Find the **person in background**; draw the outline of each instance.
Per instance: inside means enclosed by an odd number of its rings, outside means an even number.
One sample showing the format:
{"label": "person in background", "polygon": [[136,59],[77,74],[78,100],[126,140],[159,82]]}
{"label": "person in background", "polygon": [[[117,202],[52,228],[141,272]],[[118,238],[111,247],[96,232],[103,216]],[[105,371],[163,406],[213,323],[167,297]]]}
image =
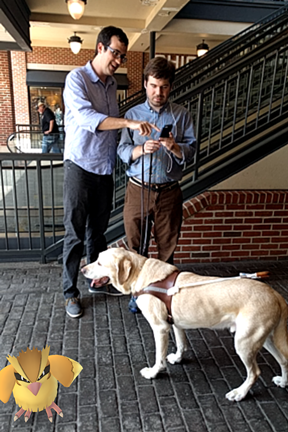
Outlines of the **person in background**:
{"label": "person in background", "polygon": [[[158,251],[158,259],[173,264],[173,257],[179,237],[182,221],[182,194],[179,184],[185,164],[192,161],[195,151],[196,142],[193,129],[192,117],[186,108],[168,101],[175,75],[175,67],[173,63],[161,57],[156,57],[149,61],[144,72],[144,83],[147,98],[145,102],[130,109],[125,115],[129,118],[136,119],[141,118],[156,125],[160,131],[165,125],[170,125],[171,130],[166,137],[162,138],[157,130],[153,130],[150,137],[140,135],[137,130],[129,128],[123,129],[119,146],[117,151],[119,156],[128,166],[127,174],[129,178],[126,192],[124,208],[124,225],[129,249],[147,257],[152,223],[154,227],[154,236]],[[137,308],[133,297],[129,304],[130,311],[136,312]],[[144,209],[144,225],[141,227],[141,214]],[[146,242],[144,233],[146,225],[148,229]],[[142,162],[144,166],[144,177],[142,180]],[[147,208],[148,210],[148,221],[146,221]],[[142,201],[143,210],[141,211],[142,196],[144,200]],[[151,179],[149,174],[151,164]],[[151,184],[149,193],[149,179]],[[144,246],[140,244],[142,239]]]}
{"label": "person in background", "polygon": [[[140,136],[150,135],[153,125],[146,121],[118,118],[118,105],[116,95],[117,83],[113,76],[117,69],[127,61],[128,38],[122,30],[113,26],[109,26],[102,29],[97,38],[95,58],[84,66],[73,70],[67,76],[64,90],[65,118],[64,185],[64,221],[65,231],[63,251],[63,289],[67,314],[74,319],[82,315],[82,310],[77,283],[80,262],[82,257],[84,242],[86,233],[86,247],[87,263],[95,261],[99,253],[107,248],[106,240],[104,234],[108,225],[112,205],[113,185],[112,173],[115,165],[118,129],[128,127],[132,130],[137,130]],[[100,288],[90,286],[89,291],[93,293],[103,293],[113,295],[122,295],[110,285]]]}
{"label": "person in background", "polygon": [[61,153],[59,146],[59,132],[57,124],[55,118],[55,116],[51,109],[46,106],[43,102],[38,102],[38,111],[41,116],[41,124],[43,136],[42,143],[42,153],[50,153],[48,152],[57,153]]}

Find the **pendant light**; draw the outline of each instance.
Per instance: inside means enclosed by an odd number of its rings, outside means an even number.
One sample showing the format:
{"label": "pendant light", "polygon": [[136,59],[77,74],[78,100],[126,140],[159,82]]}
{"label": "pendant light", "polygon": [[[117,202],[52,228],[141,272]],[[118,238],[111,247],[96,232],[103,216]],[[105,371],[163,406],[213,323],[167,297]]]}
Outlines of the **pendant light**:
{"label": "pendant light", "polygon": [[87,4],[87,0],[65,0],[67,4],[68,8],[68,10],[73,19],[77,20],[81,18],[84,12],[85,6]]}
{"label": "pendant light", "polygon": [[78,54],[79,53],[81,49],[81,45],[83,41],[80,37],[76,35],[76,32],[74,32],[74,35],[69,38],[68,41],[68,42],[70,45],[71,50],[74,54]]}
{"label": "pendant light", "polygon": [[204,39],[203,39],[202,43],[198,44],[197,47],[197,57],[200,57],[205,54],[209,51],[209,47],[208,44],[205,43]]}

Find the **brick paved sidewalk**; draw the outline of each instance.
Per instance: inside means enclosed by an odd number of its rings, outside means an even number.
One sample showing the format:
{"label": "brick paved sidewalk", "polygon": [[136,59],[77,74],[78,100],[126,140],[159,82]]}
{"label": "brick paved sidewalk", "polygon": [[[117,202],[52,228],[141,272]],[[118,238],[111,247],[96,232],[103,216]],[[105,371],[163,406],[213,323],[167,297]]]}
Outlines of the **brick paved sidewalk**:
{"label": "brick paved sidewalk", "polygon": [[[225,399],[225,393],[230,389],[241,384],[245,375],[245,370],[233,347],[233,339],[228,331],[195,330],[186,332],[190,346],[182,365],[168,365],[167,371],[154,380],[146,380],[138,373],[145,365],[154,363],[154,340],[149,326],[141,314],[132,315],[128,310],[129,297],[109,297],[89,294],[85,279],[80,274],[79,283],[85,309],[84,317],[77,321],[65,316],[62,296],[61,279],[62,269],[60,265],[20,264],[0,264],[0,370],[7,364],[6,354],[18,355],[20,350],[35,347],[42,349],[46,344],[50,345],[50,354],[62,354],[80,362],[83,367],[81,374],[68,389],[60,385],[56,402],[63,409],[64,417],[54,416],[52,425],[47,419],[45,411],[33,414],[26,424],[23,418],[14,423],[13,418],[17,409],[12,395],[7,405],[0,402],[0,431],[71,432],[77,431],[112,432],[249,432],[288,432],[288,395],[286,389],[277,388],[271,381],[272,377],[279,373],[279,367],[266,351],[261,351],[258,360],[262,374],[245,400],[239,403],[232,403]],[[268,282],[288,300],[288,271],[287,262],[249,262],[184,266],[186,270],[207,275],[227,276],[238,275],[240,271],[249,272],[268,270],[272,273]],[[169,344],[169,351],[176,351],[172,338]]]}

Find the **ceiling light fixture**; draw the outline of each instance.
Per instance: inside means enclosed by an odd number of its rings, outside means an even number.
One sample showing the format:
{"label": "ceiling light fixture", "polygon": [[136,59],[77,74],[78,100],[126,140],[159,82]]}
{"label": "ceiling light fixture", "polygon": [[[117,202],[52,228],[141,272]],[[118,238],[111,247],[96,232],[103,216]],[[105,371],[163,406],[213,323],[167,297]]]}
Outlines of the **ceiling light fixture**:
{"label": "ceiling light fixture", "polygon": [[155,6],[158,2],[160,0],[140,0],[141,4],[144,6]]}
{"label": "ceiling light fixture", "polygon": [[209,50],[209,48],[208,44],[205,43],[204,38],[202,42],[203,43],[198,44],[197,47],[197,57],[200,57],[207,53]]}
{"label": "ceiling light fixture", "polygon": [[81,45],[83,41],[80,37],[76,35],[76,32],[74,32],[74,35],[69,38],[68,41],[68,42],[70,45],[71,50],[74,54],[78,54],[79,53],[81,49]]}
{"label": "ceiling light fixture", "polygon": [[169,16],[171,13],[170,11],[160,11],[158,14],[158,16],[165,17]]}
{"label": "ceiling light fixture", "polygon": [[175,12],[179,12],[180,8],[174,7],[164,7],[160,9],[163,11]]}
{"label": "ceiling light fixture", "polygon": [[81,18],[84,12],[85,5],[87,4],[87,0],[65,0],[66,4],[67,2],[68,10],[73,19],[77,20]]}

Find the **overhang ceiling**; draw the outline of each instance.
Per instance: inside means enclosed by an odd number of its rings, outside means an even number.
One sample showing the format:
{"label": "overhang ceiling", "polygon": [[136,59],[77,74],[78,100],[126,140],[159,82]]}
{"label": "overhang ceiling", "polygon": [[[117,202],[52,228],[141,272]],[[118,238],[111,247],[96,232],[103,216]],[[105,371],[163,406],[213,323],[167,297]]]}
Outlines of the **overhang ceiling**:
{"label": "overhang ceiling", "polygon": [[105,26],[114,25],[123,29],[129,38],[129,50],[136,51],[144,51],[149,50],[150,42],[150,32],[155,32],[156,42],[156,53],[196,54],[196,44],[201,44],[203,37],[211,48],[245,28],[248,24],[226,22],[184,19],[174,19],[175,16],[190,0],[159,0],[156,5],[144,6],[140,0],[112,0],[106,1],[88,0],[83,17],[76,21],[70,17],[65,0],[25,0],[31,12],[30,23],[30,34],[32,46],[43,46],[68,47],[68,39],[75,31],[83,40],[82,48],[94,49],[98,32]]}
{"label": "overhang ceiling", "polygon": [[[0,0],[0,49],[14,50],[12,49],[29,50],[35,46],[60,47],[68,47],[68,39],[75,31],[83,40],[82,48],[94,49],[98,33],[104,26],[113,25],[120,27],[125,31],[129,39],[129,51],[149,51],[151,32],[155,32],[156,44],[156,53],[196,55],[196,46],[204,40],[212,48],[250,25],[247,21],[251,16],[251,23],[272,12],[272,5],[280,3],[279,7],[284,3],[278,2],[262,2],[262,9],[254,3],[241,0],[225,0],[217,2],[213,0],[150,0],[155,3],[151,5],[143,5],[144,0],[88,0],[83,17],[79,20],[74,20],[70,17],[65,0]],[[31,12],[30,19],[30,31],[31,47],[29,37],[28,19],[27,17],[25,33],[23,23],[19,24],[23,17],[29,16],[29,8]],[[10,20],[6,19],[7,9],[11,9]],[[22,12],[17,16],[13,15],[14,9]]]}

